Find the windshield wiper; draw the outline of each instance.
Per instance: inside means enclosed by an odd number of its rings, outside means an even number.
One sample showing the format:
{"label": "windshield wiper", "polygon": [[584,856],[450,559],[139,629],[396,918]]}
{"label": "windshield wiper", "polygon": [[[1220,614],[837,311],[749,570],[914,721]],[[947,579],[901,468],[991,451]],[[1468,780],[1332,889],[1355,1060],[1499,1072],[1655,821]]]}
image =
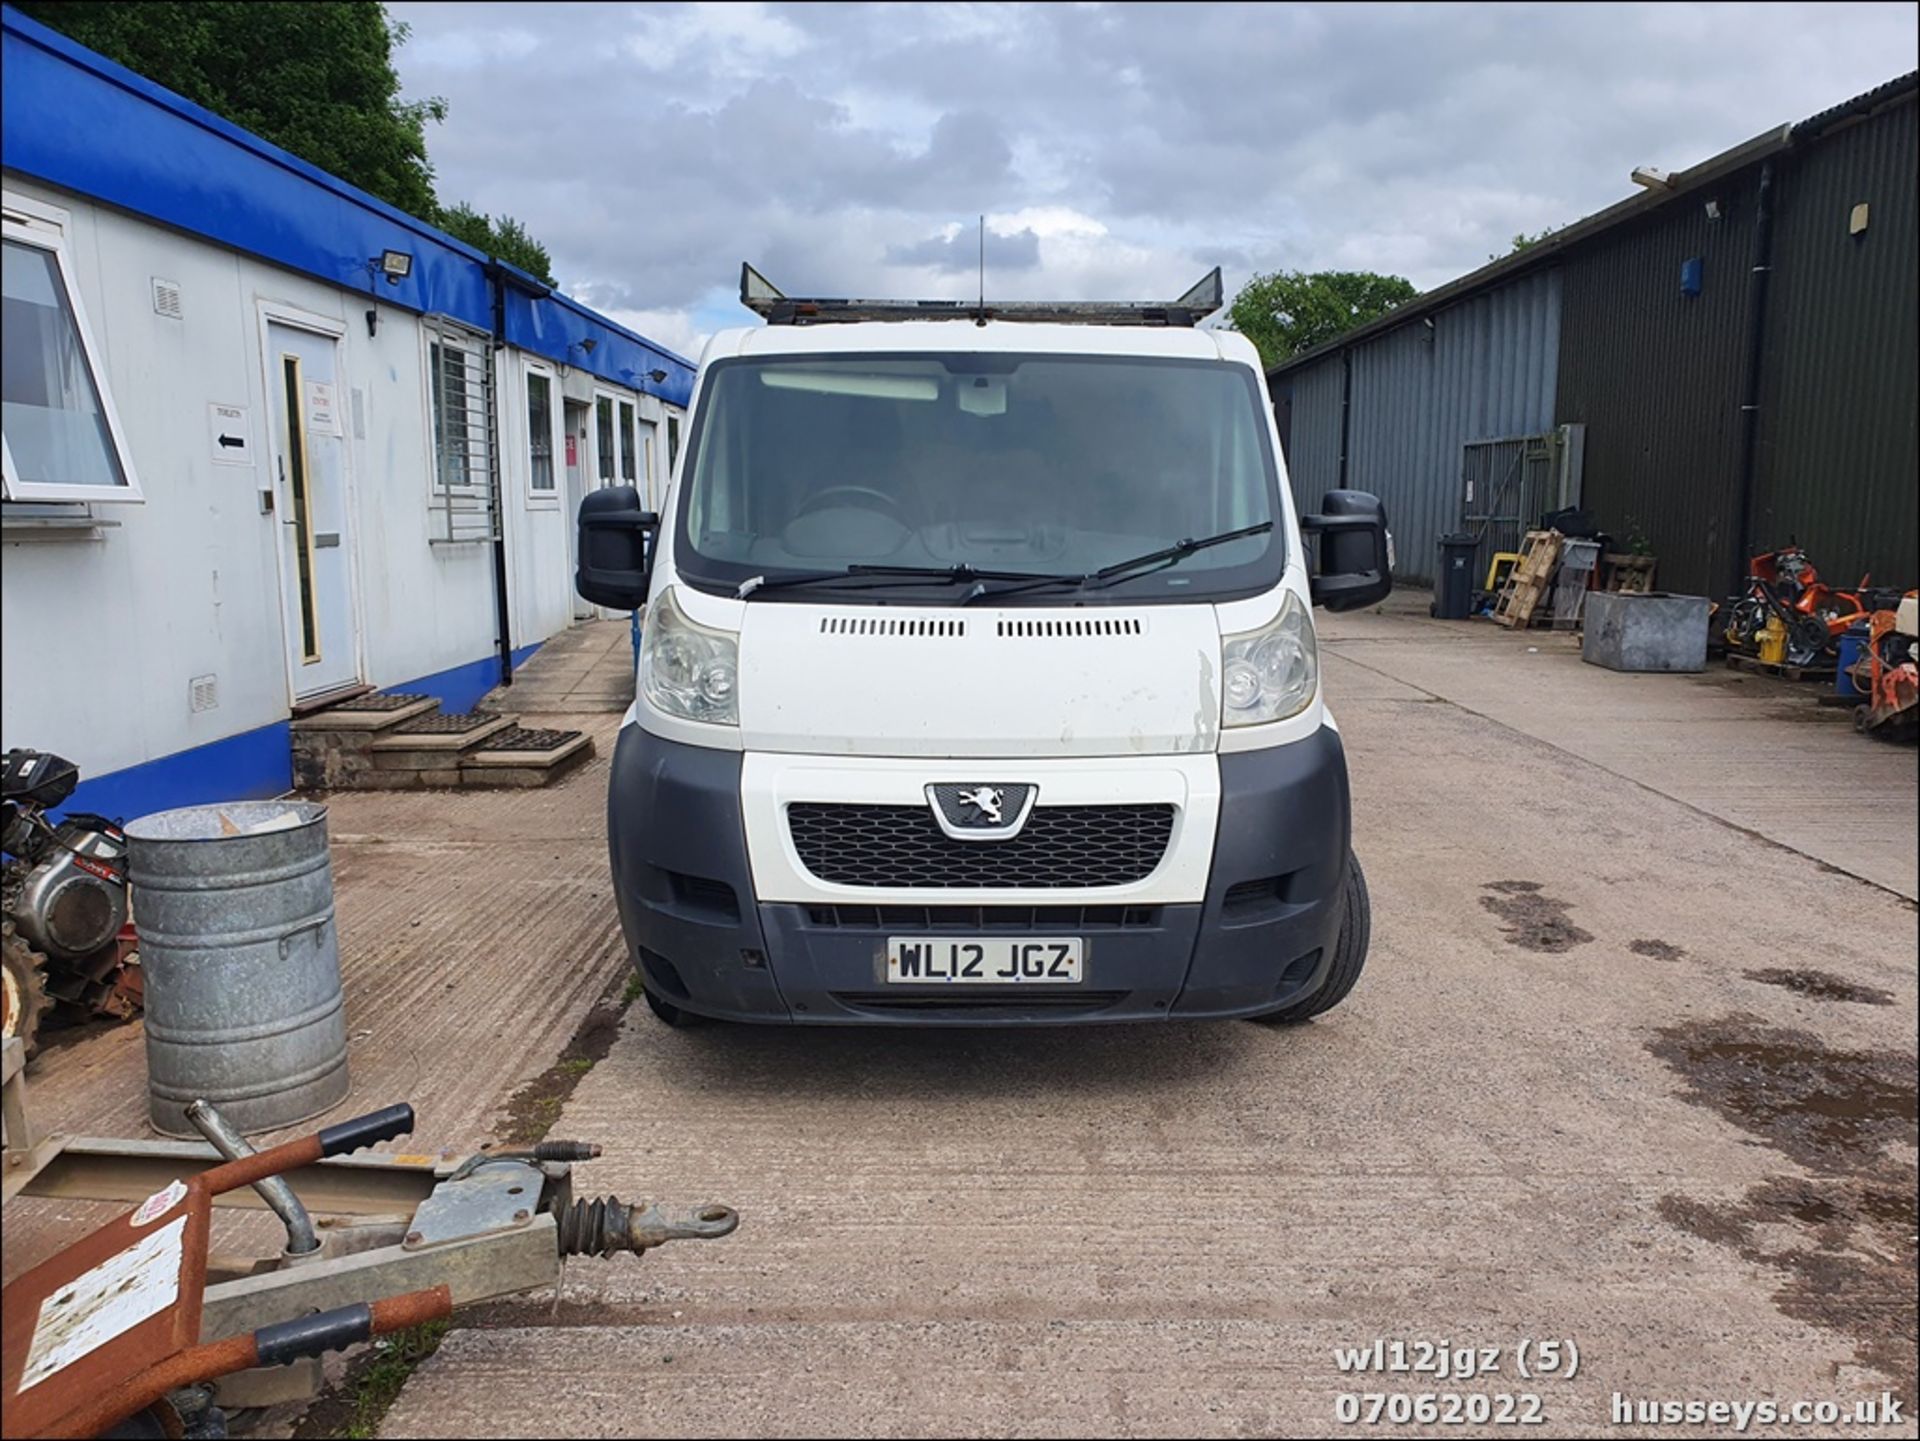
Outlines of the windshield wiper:
{"label": "windshield wiper", "polygon": [[858,580],[870,582],[851,588],[861,590],[882,588],[889,585],[936,584],[955,584],[995,580],[1008,581],[1080,581],[1079,575],[1037,576],[1031,572],[983,570],[965,563],[948,566],[853,564],[840,570],[808,572],[771,579],[756,575],[741,583],[736,592],[736,598],[745,599],[759,591]]}
{"label": "windshield wiper", "polygon": [[1095,586],[1112,582],[1147,567],[1162,567],[1174,564],[1188,556],[1199,551],[1236,540],[1272,531],[1274,522],[1270,520],[1200,539],[1185,539],[1165,548],[1126,559],[1104,567],[1088,577],[1088,585]]}
{"label": "windshield wiper", "polygon": [[1185,539],[1171,546],[1113,563],[1097,571],[1081,575],[1021,576],[1017,582],[996,588],[979,587],[959,603],[965,604],[975,599],[990,599],[1055,585],[1071,584],[1076,588],[1104,588],[1148,567],[1165,568],[1200,550],[1270,531],[1274,523],[1269,521],[1199,539]]}

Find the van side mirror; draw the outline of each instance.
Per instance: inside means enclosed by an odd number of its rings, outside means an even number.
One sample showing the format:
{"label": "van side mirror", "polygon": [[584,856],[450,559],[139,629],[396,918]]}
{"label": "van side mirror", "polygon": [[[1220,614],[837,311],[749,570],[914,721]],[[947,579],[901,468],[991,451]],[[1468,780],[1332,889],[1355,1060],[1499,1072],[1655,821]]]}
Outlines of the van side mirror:
{"label": "van side mirror", "polygon": [[659,516],[643,509],[637,489],[630,485],[598,489],[583,498],[578,513],[575,589],[588,602],[614,609],[633,610],[645,605],[649,587],[654,543],[658,532]]}
{"label": "van side mirror", "polygon": [[1312,603],[1338,613],[1379,603],[1392,591],[1391,543],[1384,506],[1374,494],[1351,490],[1333,490],[1324,495],[1321,514],[1300,517],[1302,532],[1320,536],[1318,571],[1310,579]]}

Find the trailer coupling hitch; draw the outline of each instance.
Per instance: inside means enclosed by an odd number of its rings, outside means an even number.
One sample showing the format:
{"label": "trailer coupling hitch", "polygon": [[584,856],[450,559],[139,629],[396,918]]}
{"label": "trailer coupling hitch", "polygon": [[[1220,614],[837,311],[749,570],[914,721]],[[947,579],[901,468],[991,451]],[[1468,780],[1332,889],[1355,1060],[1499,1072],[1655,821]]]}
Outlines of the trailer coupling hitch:
{"label": "trailer coupling hitch", "polygon": [[740,1220],[734,1208],[714,1203],[670,1214],[651,1202],[629,1205],[610,1195],[600,1199],[578,1201],[556,1212],[560,1256],[582,1255],[605,1256],[628,1250],[638,1255],[674,1239],[716,1239],[734,1232]]}

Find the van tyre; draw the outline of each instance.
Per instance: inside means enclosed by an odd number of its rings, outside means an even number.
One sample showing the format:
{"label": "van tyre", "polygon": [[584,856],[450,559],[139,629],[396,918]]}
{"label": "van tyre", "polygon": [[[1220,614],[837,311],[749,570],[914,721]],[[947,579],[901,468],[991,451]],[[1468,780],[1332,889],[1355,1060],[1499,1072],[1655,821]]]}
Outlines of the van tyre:
{"label": "van tyre", "polygon": [[668,1026],[680,1029],[695,1028],[705,1023],[705,1018],[683,1010],[658,996],[652,989],[646,989],[643,993],[648,1006],[656,1018]]}
{"label": "van tyre", "polygon": [[1340,1003],[1354,987],[1363,969],[1370,943],[1370,897],[1358,858],[1350,852],[1345,887],[1345,907],[1341,930],[1335,945],[1333,960],[1324,983],[1314,994],[1301,1001],[1278,1010],[1250,1018],[1262,1024],[1279,1025],[1303,1022],[1328,1010]]}

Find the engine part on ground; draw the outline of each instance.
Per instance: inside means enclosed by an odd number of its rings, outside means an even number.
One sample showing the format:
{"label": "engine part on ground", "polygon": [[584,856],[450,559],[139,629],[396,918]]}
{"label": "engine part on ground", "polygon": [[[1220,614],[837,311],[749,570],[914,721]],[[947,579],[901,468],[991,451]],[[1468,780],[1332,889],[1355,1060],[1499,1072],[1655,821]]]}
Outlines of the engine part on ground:
{"label": "engine part on ground", "polygon": [[1839,636],[1867,613],[1859,593],[1836,590],[1822,582],[1807,553],[1794,542],[1786,547],[1751,557],[1747,589],[1730,604],[1724,638],[1731,649],[1755,654],[1768,663],[1802,667],[1813,666],[1832,651]]}
{"label": "engine part on ground", "polygon": [[89,957],[114,940],[129,915],[125,868],[126,840],[118,827],[103,817],[75,814],[59,820],[36,850],[30,866],[18,880],[18,890],[10,907],[24,936],[50,957],[73,960]]}
{"label": "engine part on ground", "polygon": [[559,1215],[560,1255],[608,1256],[624,1250],[637,1254],[675,1239],[718,1239],[736,1230],[740,1218],[732,1208],[716,1204],[696,1207],[672,1219],[652,1202],[627,1205],[612,1195],[604,1198],[577,1201]]}
{"label": "engine part on ground", "polygon": [[58,806],[72,794],[79,781],[78,767],[61,757],[25,748],[11,748],[0,759],[0,798],[40,812]]}
{"label": "engine part on ground", "polygon": [[77,1022],[101,1015],[123,1020],[140,1012],[144,992],[131,925],[125,836],[114,820],[77,811],[54,823],[45,812],[72,795],[80,774],[70,761],[45,753],[15,748],[0,763],[0,787],[4,787],[4,818],[0,825],[7,860],[0,878],[0,903],[12,932],[38,957],[44,1000],[33,1029],[8,1031],[32,1045],[39,1025]]}
{"label": "engine part on ground", "polygon": [[0,925],[4,927],[4,949],[0,953],[0,1037],[20,1040],[27,1056],[31,1057],[38,1049],[38,1035],[48,1000],[45,989],[44,957],[32,949],[16,931],[14,922],[9,916]]}
{"label": "engine part on ground", "polygon": [[1865,701],[1854,710],[1855,726],[1861,733],[1891,741],[1911,741],[1920,735],[1920,646],[1911,629],[1903,628],[1903,617],[1911,617],[1914,599],[1908,596],[1897,610],[1877,610],[1870,619],[1867,653],[1852,671],[1855,683],[1864,693]]}

